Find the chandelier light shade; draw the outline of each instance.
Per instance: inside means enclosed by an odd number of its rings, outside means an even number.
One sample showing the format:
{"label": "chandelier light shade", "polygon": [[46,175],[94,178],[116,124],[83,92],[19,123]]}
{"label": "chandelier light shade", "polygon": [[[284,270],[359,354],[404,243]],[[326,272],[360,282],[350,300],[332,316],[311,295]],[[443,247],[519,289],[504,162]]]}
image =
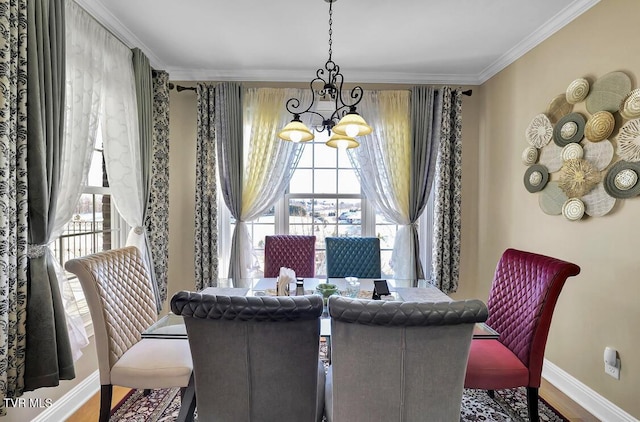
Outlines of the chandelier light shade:
{"label": "chandelier light shade", "polygon": [[326,143],[327,146],[339,149],[340,150],[344,150],[354,148],[360,146],[359,142],[355,140],[355,138],[343,135],[338,134],[337,135],[336,131]]}
{"label": "chandelier light shade", "polygon": [[354,138],[354,137],[366,135],[371,133],[372,129],[360,115],[355,112],[355,107],[352,107],[353,110],[346,114],[333,128],[334,133]]}
{"label": "chandelier light shade", "polygon": [[305,124],[300,121],[299,115],[294,115],[294,119],[283,128],[278,134],[280,138],[287,141],[298,142],[306,142],[314,139],[314,135]]}
{"label": "chandelier light shade", "polygon": [[[313,128],[319,132],[327,131],[330,137],[325,145],[335,148],[344,149],[357,147],[359,144],[355,137],[370,134],[373,130],[356,111],[356,107],[363,98],[363,89],[359,86],[353,87],[348,96],[352,102],[345,102],[342,93],[344,79],[339,67],[332,59],[332,4],[338,0],[325,0],[329,5],[329,57],[323,68],[316,69],[316,77],[309,83],[312,94],[309,106],[301,105],[299,98],[290,98],[286,103],[286,109],[293,115],[293,119],[278,133],[278,137],[286,141],[299,142],[305,142],[314,139],[314,133],[301,121],[300,116],[310,114],[312,119],[320,120],[320,123],[314,124]],[[319,99],[328,100],[333,104],[334,112],[327,118],[314,109]]]}

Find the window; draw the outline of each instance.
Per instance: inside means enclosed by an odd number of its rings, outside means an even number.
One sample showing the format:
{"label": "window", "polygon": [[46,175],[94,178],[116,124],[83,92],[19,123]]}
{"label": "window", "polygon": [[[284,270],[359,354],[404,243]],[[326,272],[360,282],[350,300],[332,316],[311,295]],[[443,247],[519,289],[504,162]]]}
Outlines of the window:
{"label": "window", "polygon": [[[314,140],[305,144],[299,161],[284,198],[257,219],[247,223],[249,232],[252,238],[258,277],[264,267],[264,236],[277,233],[304,235],[315,235],[317,239],[316,248],[316,274],[321,277],[326,274],[325,249],[324,238],[338,236],[365,236],[380,237],[381,244],[382,273],[390,277],[393,273],[390,261],[398,226],[388,221],[372,207],[371,203],[363,197],[359,182],[347,153],[325,146],[328,137],[326,132],[317,132]],[[231,242],[231,235],[235,221],[231,220],[231,225],[219,229],[221,274],[228,264],[228,255],[223,252],[229,249]],[[219,222],[229,221],[227,208],[221,201]]]}
{"label": "window", "polygon": [[361,194],[360,185],[347,154],[324,145],[329,135],[325,132],[316,132],[314,140],[306,144],[289,185],[289,190],[284,199],[285,218],[282,232],[292,234],[316,235],[316,275],[323,276],[326,270],[325,253],[325,238],[341,236],[363,236],[371,233],[366,228],[366,203]]}
{"label": "window", "polygon": [[[52,247],[55,256],[63,268],[65,262],[70,259],[121,246],[121,239],[125,239],[120,227],[127,227],[121,220],[112,202],[106,176],[101,139],[98,137],[93,153],[91,165],[88,176],[87,184],[80,197],[73,215],[60,236],[55,242]],[[78,304],[78,310],[86,325],[89,329],[91,321],[86,301],[79,282],[74,273],[66,273],[69,280],[69,287]]]}
{"label": "window", "polygon": [[[382,275],[386,277],[393,277],[392,255],[396,234],[400,226],[390,221],[373,207],[360,192],[360,185],[347,155],[325,145],[326,133],[316,133],[316,138],[305,145],[301,158],[290,183],[289,190],[284,198],[257,219],[247,223],[254,249],[255,277],[259,277],[264,267],[264,239],[266,235],[277,234],[316,235],[316,276],[323,277],[326,270],[324,238],[328,236],[371,236],[380,238]],[[431,278],[432,266],[432,248],[434,191],[433,186],[427,205],[419,220],[420,256],[426,278]],[[219,189],[219,260],[222,277],[228,267],[231,238],[235,222],[230,216]]]}

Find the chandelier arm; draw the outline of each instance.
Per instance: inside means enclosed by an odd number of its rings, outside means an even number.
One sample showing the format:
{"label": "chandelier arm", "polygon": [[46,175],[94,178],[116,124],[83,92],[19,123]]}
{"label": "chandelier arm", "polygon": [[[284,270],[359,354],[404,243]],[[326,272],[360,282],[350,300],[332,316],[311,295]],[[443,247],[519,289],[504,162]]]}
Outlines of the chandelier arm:
{"label": "chandelier arm", "polygon": [[[357,114],[356,107],[363,98],[364,91],[360,86],[356,86],[349,91],[347,103],[343,97],[343,90],[344,76],[340,73],[340,68],[332,59],[332,36],[333,12],[332,3],[338,0],[325,0],[329,5],[329,40],[328,59],[323,67],[317,69],[316,76],[309,84],[312,96],[309,104],[305,109],[298,98],[290,98],[286,103],[286,110],[295,116],[292,122],[300,122],[300,116],[309,113],[321,118],[321,124],[311,124],[317,132],[327,131],[330,135],[336,125],[348,114]],[[337,137],[331,138],[327,145],[333,147],[344,148],[344,143],[348,141],[347,149],[358,146],[358,142],[348,135],[345,137],[343,133],[339,132]],[[335,107],[333,113],[327,118],[322,114],[312,109],[318,98],[326,100],[328,96]],[[371,128],[365,122],[362,126],[356,118],[356,123],[369,130],[358,133],[366,134],[371,132]],[[303,130],[299,128],[288,130],[305,132],[305,137],[308,130],[302,123]],[[290,139],[286,136],[279,136],[285,140],[293,140],[293,135]],[[345,124],[345,126],[353,126],[353,123]],[[364,121],[361,117],[357,116],[360,120]]]}

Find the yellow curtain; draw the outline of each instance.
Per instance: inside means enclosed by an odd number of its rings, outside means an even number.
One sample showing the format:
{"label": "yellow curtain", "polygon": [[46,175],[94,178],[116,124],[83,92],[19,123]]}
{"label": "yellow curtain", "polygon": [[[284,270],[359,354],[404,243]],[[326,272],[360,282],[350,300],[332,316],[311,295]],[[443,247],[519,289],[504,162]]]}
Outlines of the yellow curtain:
{"label": "yellow curtain", "polygon": [[387,194],[392,193],[395,197],[395,205],[404,218],[408,224],[409,214],[409,203],[411,168],[411,131],[409,107],[410,95],[408,91],[379,91],[380,120],[389,123],[380,126],[382,138],[388,141],[381,143],[384,151],[383,156],[391,190]]}
{"label": "yellow curtain", "polygon": [[[283,160],[282,154],[282,148],[294,146],[280,140],[276,135],[282,126],[282,112],[286,99],[286,91],[282,89],[262,88],[248,90],[245,95],[245,102],[248,106],[245,110],[245,132],[245,146],[248,140],[249,148],[243,149],[249,157],[245,157],[242,205],[242,220],[247,221],[251,220],[250,216],[254,215],[257,207],[261,207],[268,198],[270,193],[266,187],[273,185],[274,179],[280,179],[283,174],[273,174],[274,170],[281,166],[273,160]],[[280,168],[280,172],[286,172],[290,170]]]}

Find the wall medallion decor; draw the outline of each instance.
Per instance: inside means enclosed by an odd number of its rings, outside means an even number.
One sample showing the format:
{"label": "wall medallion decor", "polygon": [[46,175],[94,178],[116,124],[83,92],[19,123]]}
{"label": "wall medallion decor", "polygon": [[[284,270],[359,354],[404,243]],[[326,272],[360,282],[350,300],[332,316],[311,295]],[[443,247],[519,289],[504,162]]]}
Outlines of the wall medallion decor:
{"label": "wall medallion decor", "polygon": [[524,134],[529,145],[522,152],[521,159],[526,168],[523,180],[526,190],[539,195],[539,206],[544,213],[550,215],[561,215],[569,221],[581,221],[585,216],[598,217],[606,215],[614,208],[617,200],[633,198],[640,195],[640,89],[632,89],[632,78],[622,71],[615,71],[598,78],[591,84],[587,78],[576,78],[568,86],[564,94],[559,94],[551,100],[545,112],[534,116]]}
{"label": "wall medallion decor", "polygon": [[634,119],[640,117],[640,89],[635,89],[626,97],[622,104],[620,108],[620,113],[622,117],[629,120]]}

